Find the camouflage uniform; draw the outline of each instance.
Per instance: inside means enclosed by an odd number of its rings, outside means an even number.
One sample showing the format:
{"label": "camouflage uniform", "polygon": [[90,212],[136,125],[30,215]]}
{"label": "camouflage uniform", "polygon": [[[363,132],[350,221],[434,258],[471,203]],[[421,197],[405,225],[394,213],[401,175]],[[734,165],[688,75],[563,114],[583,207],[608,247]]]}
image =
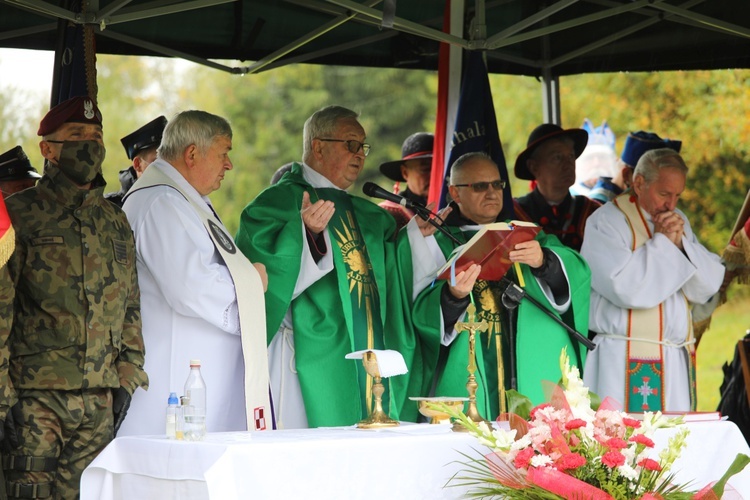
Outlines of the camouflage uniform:
{"label": "camouflage uniform", "polygon": [[16,234],[16,249],[7,267],[16,286],[14,320],[9,342],[11,379],[24,415],[19,433],[20,449],[5,450],[4,468],[10,496],[45,498],[45,494],[60,498],[77,498],[81,472],[113,438],[112,390],[123,386],[131,394],[138,387],[147,387],[147,376],[143,370],[144,356],[133,235],[124,213],[103,198],[104,178],[97,177],[90,190],[77,188],[55,165],[48,163],[37,186],[10,197],[6,202]]}
{"label": "camouflage uniform", "polygon": [[[14,288],[8,272],[7,266],[3,264],[0,268],[0,420],[4,421],[9,410],[15,403],[17,399],[8,375],[8,361],[9,357],[8,340],[13,314],[13,308]],[[0,500],[6,500],[4,475],[0,469]]]}

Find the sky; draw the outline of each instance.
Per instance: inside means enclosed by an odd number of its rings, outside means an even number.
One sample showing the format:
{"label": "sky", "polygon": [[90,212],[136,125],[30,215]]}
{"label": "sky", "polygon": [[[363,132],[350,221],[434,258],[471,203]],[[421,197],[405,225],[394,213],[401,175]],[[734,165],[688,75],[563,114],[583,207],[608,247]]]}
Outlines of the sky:
{"label": "sky", "polygon": [[12,49],[0,49],[0,87],[4,88],[11,87],[22,89],[26,89],[34,94],[39,93],[47,99],[51,87],[54,56],[53,51],[47,51]]}

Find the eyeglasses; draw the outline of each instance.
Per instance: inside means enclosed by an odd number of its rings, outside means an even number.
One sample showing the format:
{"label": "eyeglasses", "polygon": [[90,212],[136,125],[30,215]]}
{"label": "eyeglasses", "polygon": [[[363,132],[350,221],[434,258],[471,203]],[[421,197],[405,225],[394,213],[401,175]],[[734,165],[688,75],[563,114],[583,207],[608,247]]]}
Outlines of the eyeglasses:
{"label": "eyeglasses", "polygon": [[506,187],[506,181],[498,179],[494,181],[488,182],[486,181],[467,184],[454,184],[453,187],[471,187],[473,191],[478,193],[487,191],[490,186],[496,191],[500,191]]}
{"label": "eyeglasses", "polygon": [[361,148],[364,156],[368,156],[370,151],[370,144],[364,143],[354,140],[346,140],[327,138],[318,138],[316,139],[325,142],[341,142],[346,144],[346,147],[349,152],[354,154],[358,153]]}

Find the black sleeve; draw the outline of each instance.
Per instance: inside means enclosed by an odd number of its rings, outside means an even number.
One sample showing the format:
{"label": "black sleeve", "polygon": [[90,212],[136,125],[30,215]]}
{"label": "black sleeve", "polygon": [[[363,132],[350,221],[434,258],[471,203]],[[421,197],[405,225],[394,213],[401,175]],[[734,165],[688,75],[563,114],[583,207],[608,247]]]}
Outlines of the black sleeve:
{"label": "black sleeve", "polygon": [[322,232],[316,236],[306,228],[305,229],[307,240],[311,255],[317,264],[323,257],[327,253],[327,249],[324,236]]}
{"label": "black sleeve", "polygon": [[546,283],[550,288],[557,304],[563,304],[569,299],[569,293],[568,284],[561,265],[559,258],[555,255],[553,251],[547,248],[541,248],[544,256],[542,267],[536,268],[531,268],[532,274],[540,280]]}
{"label": "black sleeve", "polygon": [[455,298],[450,292],[447,281],[442,288],[440,301],[444,324],[444,328],[446,332],[452,331],[455,324],[460,318],[470,303],[470,297],[467,296],[462,299]]}

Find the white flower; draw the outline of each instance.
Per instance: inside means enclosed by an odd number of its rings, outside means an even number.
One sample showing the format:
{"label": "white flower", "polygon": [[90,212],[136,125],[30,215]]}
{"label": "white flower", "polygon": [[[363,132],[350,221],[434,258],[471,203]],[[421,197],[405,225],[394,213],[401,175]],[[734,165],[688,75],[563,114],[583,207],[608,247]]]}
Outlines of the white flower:
{"label": "white flower", "polygon": [[632,481],[636,480],[639,474],[636,470],[627,463],[626,463],[621,466],[617,467],[618,472],[624,477]]}
{"label": "white flower", "polygon": [[553,460],[547,455],[539,454],[541,455],[536,455],[530,459],[530,465],[536,467],[540,467],[553,464]]}
{"label": "white flower", "polygon": [[477,438],[480,444],[490,448],[495,448],[496,444],[489,440],[481,436],[478,436]]}
{"label": "white flower", "polygon": [[482,436],[485,436],[493,434],[492,433],[486,421],[480,421],[477,425],[478,428],[481,433]]}
{"label": "white flower", "polygon": [[511,446],[511,450],[520,450],[525,448],[531,445],[531,441],[530,436],[527,434],[522,437],[514,442]]}
{"label": "white flower", "polygon": [[492,434],[495,439],[495,447],[503,449],[507,449],[511,447],[515,441],[517,430],[513,429],[514,430],[507,431],[500,429],[492,431]]}

